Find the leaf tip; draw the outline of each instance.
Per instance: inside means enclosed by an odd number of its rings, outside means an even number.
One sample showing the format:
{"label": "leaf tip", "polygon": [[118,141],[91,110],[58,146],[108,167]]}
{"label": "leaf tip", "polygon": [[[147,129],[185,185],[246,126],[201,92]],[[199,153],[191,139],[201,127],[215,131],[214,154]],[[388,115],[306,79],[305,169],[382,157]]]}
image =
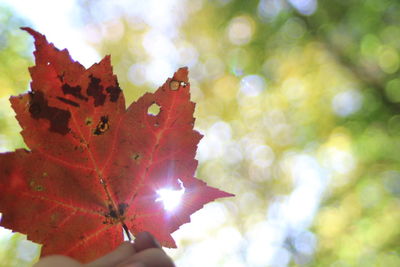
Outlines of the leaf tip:
{"label": "leaf tip", "polygon": [[180,68],[174,73],[173,80],[182,81],[186,83],[188,83],[188,67],[182,67]]}
{"label": "leaf tip", "polygon": [[218,194],[218,195],[216,199],[219,198],[234,197],[235,197],[235,194],[229,193],[221,190],[217,190],[219,191]]}
{"label": "leaf tip", "polygon": [[111,64],[111,55],[107,55],[102,59],[105,61],[110,64]]}
{"label": "leaf tip", "polygon": [[21,30],[23,30],[27,32],[35,38],[35,39],[40,38],[45,38],[44,35],[43,35],[29,27],[20,27]]}
{"label": "leaf tip", "polygon": [[36,31],[29,27],[21,27],[20,29],[25,31],[27,32],[34,38],[35,42],[35,46],[36,50],[39,50],[41,46],[41,45],[46,44],[44,45],[48,44],[46,37],[42,34]]}

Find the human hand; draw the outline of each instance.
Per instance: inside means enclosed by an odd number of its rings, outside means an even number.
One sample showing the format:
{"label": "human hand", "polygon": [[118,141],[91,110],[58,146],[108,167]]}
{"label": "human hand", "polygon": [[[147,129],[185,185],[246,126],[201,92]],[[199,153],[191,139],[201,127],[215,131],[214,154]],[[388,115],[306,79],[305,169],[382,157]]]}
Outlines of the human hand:
{"label": "human hand", "polygon": [[83,264],[69,257],[59,255],[49,256],[42,259],[33,266],[36,267],[173,267],[175,266],[173,262],[162,249],[159,244],[152,235],[147,232],[141,232],[136,237],[134,243],[124,242],[116,249],[108,254],[88,264]]}

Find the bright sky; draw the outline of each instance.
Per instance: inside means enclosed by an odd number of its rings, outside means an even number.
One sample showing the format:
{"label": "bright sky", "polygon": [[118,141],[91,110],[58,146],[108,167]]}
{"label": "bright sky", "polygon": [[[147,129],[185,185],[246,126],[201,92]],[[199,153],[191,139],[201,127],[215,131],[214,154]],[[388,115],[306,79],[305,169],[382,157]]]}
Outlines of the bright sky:
{"label": "bright sky", "polygon": [[[125,12],[132,16],[140,17],[150,28],[144,39],[143,45],[148,53],[149,61],[140,67],[145,69],[146,76],[145,79],[156,86],[163,83],[165,80],[180,64],[176,61],[179,57],[171,57],[171,53],[176,52],[177,48],[171,40],[176,37],[180,25],[186,16],[179,4],[182,1],[176,0],[162,0],[164,1],[150,0],[145,1],[137,0],[115,0],[111,2],[98,0],[97,4],[98,8],[98,19],[110,20],[117,14],[116,7],[123,8],[122,12]],[[79,27],[77,15],[79,11],[79,7],[76,0],[65,0],[61,1],[47,0],[3,0],[3,2],[13,8],[19,15],[29,21],[34,29],[46,35],[47,39],[60,49],[67,48],[73,59],[78,61],[86,67],[90,66],[102,58],[94,49],[85,42],[86,39]],[[191,65],[186,61],[184,65]],[[179,12],[179,16],[176,16],[177,12]],[[146,12],[149,10],[153,12]]]}
{"label": "bright sky", "polygon": [[74,13],[77,12],[76,1],[72,0],[55,1],[53,0],[37,0],[33,1],[27,0],[2,0],[2,2],[8,5],[17,12],[20,17],[28,20],[33,28],[38,31],[45,34],[48,40],[56,45],[60,49],[68,48],[69,51],[74,60],[77,60],[86,67],[91,65],[101,59],[97,52],[85,42],[81,32],[72,25],[74,25],[73,21],[75,17]]}

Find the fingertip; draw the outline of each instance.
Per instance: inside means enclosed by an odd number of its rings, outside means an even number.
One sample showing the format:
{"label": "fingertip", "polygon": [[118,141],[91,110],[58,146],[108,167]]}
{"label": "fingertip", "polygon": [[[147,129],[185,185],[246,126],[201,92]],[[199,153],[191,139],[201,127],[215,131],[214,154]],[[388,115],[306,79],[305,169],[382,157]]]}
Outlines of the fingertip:
{"label": "fingertip", "polygon": [[117,267],[146,267],[145,264],[144,264],[141,262],[134,262],[132,263],[128,263]]}
{"label": "fingertip", "polygon": [[133,256],[136,252],[133,244],[129,242],[125,241],[118,246],[115,250],[104,256],[86,265],[89,266],[103,267],[110,266],[114,266],[120,263]]}
{"label": "fingertip", "polygon": [[115,249],[114,253],[118,253],[118,255],[123,256],[129,256],[135,254],[136,252],[134,245],[134,244],[128,241],[124,241]]}
{"label": "fingertip", "polygon": [[78,267],[82,266],[82,264],[75,260],[71,258],[61,255],[52,255],[50,256],[45,257],[41,259],[40,260],[40,261],[35,264],[34,263],[34,267],[46,267],[50,266],[65,267]]}
{"label": "fingertip", "polygon": [[165,254],[163,250],[158,248],[149,248],[132,256],[132,257],[118,267],[130,267],[132,266],[128,264],[136,264],[140,263],[144,264],[141,266],[150,267],[160,267],[158,266],[167,267],[175,267],[175,266],[171,258],[166,254]]}
{"label": "fingertip", "polygon": [[134,243],[134,247],[137,252],[139,252],[149,248],[161,248],[161,246],[157,240],[155,239],[153,235],[152,235],[148,232],[141,232],[137,234]]}
{"label": "fingertip", "polygon": [[134,251],[134,247],[133,242],[128,241],[124,241],[120,244],[118,248],[119,248],[132,251],[132,253],[136,252]]}

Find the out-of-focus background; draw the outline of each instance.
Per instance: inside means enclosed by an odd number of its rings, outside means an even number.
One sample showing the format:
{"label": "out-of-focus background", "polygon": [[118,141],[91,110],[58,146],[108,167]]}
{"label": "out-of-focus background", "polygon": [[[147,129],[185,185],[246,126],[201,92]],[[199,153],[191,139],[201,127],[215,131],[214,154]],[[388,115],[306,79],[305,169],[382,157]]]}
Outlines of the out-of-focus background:
{"label": "out-of-focus background", "polygon": [[[192,223],[185,225],[173,234],[178,243],[178,249],[167,250],[179,267],[214,266],[242,267],[247,266],[400,266],[400,2],[394,0],[173,0],[64,0],[0,0],[0,151],[8,151],[24,146],[14,114],[8,102],[8,97],[28,90],[30,79],[27,68],[33,64],[33,39],[18,27],[30,26],[44,34],[60,49],[67,48],[74,59],[88,67],[108,54],[112,54],[112,63],[129,104],[147,91],[154,91],[180,66],[189,66],[193,100],[197,103],[195,128],[204,134],[197,153],[199,164],[197,176],[211,185],[236,194],[235,198],[223,199],[210,204],[192,216]],[[29,266],[38,259],[39,246],[26,240],[25,236],[0,228],[0,266]]]}

